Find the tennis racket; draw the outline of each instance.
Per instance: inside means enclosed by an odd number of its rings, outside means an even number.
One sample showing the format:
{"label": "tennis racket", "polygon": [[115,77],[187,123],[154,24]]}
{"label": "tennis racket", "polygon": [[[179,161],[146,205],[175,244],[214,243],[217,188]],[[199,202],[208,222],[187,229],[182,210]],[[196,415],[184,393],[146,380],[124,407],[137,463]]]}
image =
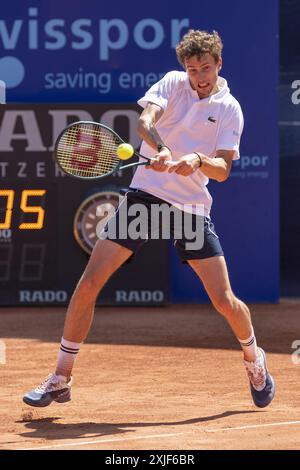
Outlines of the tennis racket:
{"label": "tennis racket", "polygon": [[54,151],[54,157],[59,167],[67,174],[76,177],[86,179],[94,179],[108,176],[116,171],[143,165],[149,165],[153,159],[142,155],[137,152],[132,154],[145,160],[128,164],[122,166],[122,161],[117,154],[117,149],[119,145],[125,143],[121,137],[112,129],[100,123],[89,121],[79,121],[69,125],[61,132],[56,141]]}

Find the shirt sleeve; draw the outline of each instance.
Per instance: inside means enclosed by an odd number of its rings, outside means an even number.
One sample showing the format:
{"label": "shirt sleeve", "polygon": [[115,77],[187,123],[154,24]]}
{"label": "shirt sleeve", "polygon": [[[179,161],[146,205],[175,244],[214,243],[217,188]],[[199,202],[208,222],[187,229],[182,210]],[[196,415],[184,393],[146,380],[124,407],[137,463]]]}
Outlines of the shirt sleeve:
{"label": "shirt sleeve", "polygon": [[170,97],[173,89],[176,82],[176,72],[169,72],[159,81],[154,84],[138,102],[139,105],[144,108],[145,108],[148,102],[156,104],[162,108],[162,109],[166,109]]}
{"label": "shirt sleeve", "polygon": [[244,125],[244,120],[242,111],[240,106],[238,103],[230,109],[229,109],[224,117],[223,122],[221,122],[217,143],[216,150],[234,150],[235,152],[233,159],[236,160],[240,158],[239,148],[240,142],[241,137]]}

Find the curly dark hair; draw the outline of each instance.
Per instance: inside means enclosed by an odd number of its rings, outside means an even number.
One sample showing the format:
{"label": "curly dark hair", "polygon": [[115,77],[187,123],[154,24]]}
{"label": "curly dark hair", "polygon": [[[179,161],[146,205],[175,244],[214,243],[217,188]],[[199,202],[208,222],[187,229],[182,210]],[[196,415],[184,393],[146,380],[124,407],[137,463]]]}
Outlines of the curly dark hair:
{"label": "curly dark hair", "polygon": [[209,53],[214,59],[216,63],[221,56],[222,52],[223,44],[218,32],[214,31],[211,34],[206,31],[194,30],[189,30],[187,34],[184,35],[181,41],[176,48],[176,53],[179,63],[184,66],[185,59],[195,56],[201,58],[205,53]]}

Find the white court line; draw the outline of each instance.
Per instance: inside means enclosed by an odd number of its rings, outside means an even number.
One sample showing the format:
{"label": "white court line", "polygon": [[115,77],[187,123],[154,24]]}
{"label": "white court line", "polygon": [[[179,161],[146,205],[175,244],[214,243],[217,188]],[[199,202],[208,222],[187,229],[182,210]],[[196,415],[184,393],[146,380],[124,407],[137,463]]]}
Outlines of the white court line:
{"label": "white court line", "polygon": [[288,421],[290,422],[285,422],[269,423],[258,425],[248,425],[236,427],[219,428],[213,429],[207,429],[204,431],[209,432],[232,431],[236,430],[253,429],[257,429],[266,427],[285,426],[300,424],[300,421]]}
{"label": "white court line", "polygon": [[150,439],[154,439],[164,437],[169,437],[176,436],[184,434],[185,433],[173,433],[171,434],[151,435],[132,437],[116,439],[109,439],[99,440],[87,441],[58,444],[47,446],[36,447],[30,448],[21,448],[17,450],[40,450],[56,448],[63,447],[70,447],[70,446],[74,447],[84,445],[104,443],[120,442],[134,440]]}

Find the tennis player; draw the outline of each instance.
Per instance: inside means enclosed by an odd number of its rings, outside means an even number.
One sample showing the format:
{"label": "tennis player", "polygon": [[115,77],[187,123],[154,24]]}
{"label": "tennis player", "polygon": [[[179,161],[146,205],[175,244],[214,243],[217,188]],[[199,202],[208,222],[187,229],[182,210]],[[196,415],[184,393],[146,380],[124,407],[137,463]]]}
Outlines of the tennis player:
{"label": "tennis player", "polygon": [[[243,116],[239,103],[231,94],[226,80],[218,75],[222,66],[222,42],[217,32],[211,34],[204,31],[190,30],[176,47],[177,58],[185,71],[171,71],[149,89],[147,93],[137,102],[143,107],[138,126],[138,132],[142,139],[141,154],[155,158],[149,167],[140,166],[135,173],[129,190],[121,205],[126,201],[127,211],[134,204],[142,204],[149,209],[155,204],[164,204],[184,210],[186,206],[193,207],[190,211],[194,222],[201,218],[204,237],[201,249],[189,248],[184,235],[174,243],[182,261],[189,264],[203,284],[215,308],[227,321],[242,348],[244,363],[249,379],[252,397],[255,405],[262,408],[270,404],[275,394],[275,383],[267,368],[265,352],[257,346],[249,309],[232,291],[224,255],[220,241],[210,217],[212,199],[207,187],[210,178],[224,183],[229,176],[233,160],[239,159],[239,145],[243,127]],[[147,235],[136,239],[130,238],[98,239],[88,263],[69,304],[55,373],[51,374],[36,388],[26,394],[23,399],[28,405],[39,407],[47,406],[53,401],[61,403],[71,400],[72,369],[79,350],[89,331],[93,317],[95,304],[99,292],[114,272],[135,254],[148,239]],[[119,222],[120,209],[108,223],[106,234],[111,223]],[[167,163],[171,160],[176,163],[172,167]]]}

